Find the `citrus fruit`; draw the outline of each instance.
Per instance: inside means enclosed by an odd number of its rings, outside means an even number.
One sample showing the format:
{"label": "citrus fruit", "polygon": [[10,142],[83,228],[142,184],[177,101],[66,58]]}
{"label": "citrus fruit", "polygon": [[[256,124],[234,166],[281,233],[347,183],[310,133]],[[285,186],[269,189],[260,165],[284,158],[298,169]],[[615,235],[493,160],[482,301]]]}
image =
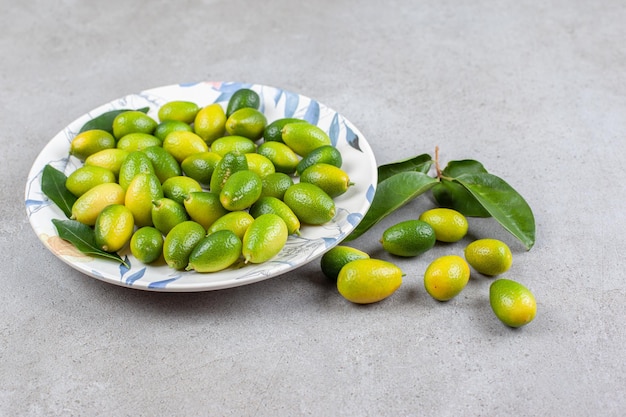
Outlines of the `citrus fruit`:
{"label": "citrus fruit", "polygon": [[163,252],[163,246],[164,242],[162,233],[153,227],[147,226],[138,229],[132,236],[130,242],[130,248],[132,255],[142,263],[149,264],[160,258]]}
{"label": "citrus fruit", "polygon": [[153,135],[145,133],[137,132],[129,133],[118,140],[116,147],[120,149],[123,149],[129,152],[141,150],[151,146],[162,146],[162,140]]}
{"label": "citrus fruit", "polygon": [[193,154],[203,152],[208,152],[209,150],[208,146],[202,138],[193,132],[183,131],[175,131],[168,134],[163,141],[163,148],[167,151],[180,163],[187,157]]}
{"label": "citrus fruit", "polygon": [[124,204],[124,199],[125,191],[118,183],[105,183],[97,185],[90,189],[78,198],[74,203],[72,207],[72,213],[71,218],[89,226],[93,226],[99,213],[107,206],[113,204]]}
{"label": "citrus fruit", "polygon": [[112,183],[116,182],[115,174],[109,169],[96,166],[83,165],[68,176],[65,183],[66,188],[73,194],[78,197],[96,185],[106,183]]}
{"label": "citrus fruit", "polygon": [[162,197],[153,201],[151,212],[152,223],[157,230],[164,235],[168,234],[174,226],[185,221],[190,220],[188,215],[183,205],[173,200],[166,197]]}
{"label": "citrus fruit", "polygon": [[135,176],[141,173],[146,173],[155,174],[154,168],[151,161],[146,154],[141,151],[128,152],[128,155],[121,164],[118,177],[118,182],[125,191]]}
{"label": "citrus fruit", "polygon": [[229,152],[220,159],[216,165],[211,177],[210,184],[210,190],[219,194],[230,175],[238,171],[247,170],[248,168],[247,160],[245,156],[231,152]]}
{"label": "citrus fruit", "polygon": [[183,205],[186,197],[192,192],[203,191],[201,185],[195,179],[185,176],[176,176],[167,179],[162,185],[164,196],[169,198]]}
{"label": "citrus fruit", "polygon": [[380,301],[390,296],[401,286],[403,274],[399,267],[387,261],[376,259],[358,259],[349,262],[342,267],[337,278],[337,287],[340,294],[345,298],[353,303],[364,304],[372,303]]}
{"label": "citrus fruit", "polygon": [[119,204],[113,204],[104,208],[97,217],[94,227],[95,242],[98,247],[107,252],[116,252],[124,247],[130,240],[133,234],[134,228],[134,219],[133,215],[129,209],[123,205]]}
{"label": "citrus fruit", "polygon": [[214,233],[220,230],[231,230],[242,240],[245,234],[245,233],[254,220],[254,218],[246,211],[237,211],[233,212],[228,212],[213,222],[207,231],[208,235]]}
{"label": "citrus fruit", "polygon": [[115,148],[116,144],[115,138],[108,132],[104,130],[95,129],[89,130],[80,133],[73,138],[70,145],[70,154],[81,160],[84,160],[91,155],[102,150],[107,149]]}
{"label": "citrus fruit", "polygon": [[133,178],[126,191],[124,204],[132,213],[135,220],[135,224],[140,227],[153,225],[152,216],[153,201],[157,200],[163,197],[163,192],[161,184],[156,175],[148,173],[140,173]]}
{"label": "citrus fruit", "polygon": [[368,254],[358,249],[352,247],[341,245],[339,245],[334,247],[322,255],[320,262],[321,269],[324,275],[331,280],[336,281],[340,270],[348,263],[354,260],[361,259],[367,259],[371,257]]}
{"label": "citrus fruit", "polygon": [[207,236],[198,243],[190,255],[187,270],[194,270],[201,273],[221,271],[231,266],[240,258],[242,251],[242,242],[232,231],[226,230],[222,230]]}
{"label": "citrus fruit", "polygon": [[277,255],[284,246],[288,238],[288,231],[287,226],[282,218],[276,214],[268,213],[257,217],[247,229],[244,235],[242,251],[246,263],[251,263],[256,264],[265,262]]}
{"label": "citrus fruit", "polygon": [[468,263],[478,272],[485,275],[493,276],[501,274],[509,270],[512,264],[512,254],[508,246],[503,242],[496,239],[479,239],[466,246],[465,251],[465,257]]}
{"label": "citrus fruit", "polygon": [[174,131],[188,131],[190,132],[194,130],[190,124],[175,120],[166,120],[159,123],[152,134],[163,141],[168,134]]}
{"label": "citrus fruit", "polygon": [[262,137],[267,121],[265,115],[257,109],[247,107],[234,111],[227,119],[225,126],[227,132],[231,135],[236,135],[248,138],[255,141]]}
{"label": "citrus fruit", "polygon": [[253,90],[245,88],[241,88],[234,92],[230,98],[228,102],[226,112],[226,116],[229,117],[236,111],[242,108],[248,108],[259,109],[261,101],[259,95]]}
{"label": "citrus fruit", "polygon": [[203,152],[190,155],[181,162],[180,167],[185,175],[194,179],[200,183],[200,184],[209,185],[212,174],[217,164],[221,158],[218,154],[208,151],[210,152]]}
{"label": "citrus fruit", "polygon": [[158,124],[156,121],[146,114],[137,110],[129,110],[119,114],[114,118],[112,126],[113,132],[113,136],[118,140],[127,134],[136,132],[152,134]]}
{"label": "citrus fruit", "polygon": [[327,193],[331,197],[336,197],[344,194],[353,183],[351,181],[347,173],[336,166],[324,163],[316,163],[305,169],[300,176],[300,182],[315,184]]}
{"label": "citrus fruit", "polygon": [[211,225],[218,219],[228,213],[228,211],[221,204],[218,194],[212,192],[200,191],[188,193],[184,201],[184,207],[191,219],[201,224],[207,231]]}
{"label": "citrus fruit", "polygon": [[270,174],[275,173],[275,167],[273,163],[266,157],[258,153],[246,153],[244,155],[246,159],[248,165],[248,169],[258,174],[260,178],[263,178]]}
{"label": "citrus fruit", "polygon": [[296,168],[296,172],[300,175],[307,168],[317,163],[325,163],[341,168],[343,161],[340,151],[331,145],[325,145],[313,150],[305,157],[300,160]]}
{"label": "citrus fruit", "polygon": [[436,241],[435,233],[433,229],[428,223],[418,220],[406,220],[390,227],[383,232],[381,243],[384,249],[388,252],[394,255],[406,257],[415,257],[429,250],[435,245]]}
{"label": "citrus fruit", "polygon": [[282,129],[286,124],[291,123],[307,123],[307,121],[302,119],[292,118],[282,118],[273,121],[267,125],[263,133],[263,137],[266,142],[273,141],[278,142],[282,142]]}
{"label": "citrus fruit", "polygon": [[512,280],[502,278],[494,281],[490,286],[489,297],[491,306],[497,318],[510,327],[520,327],[529,323],[533,320],[536,314],[537,307],[535,298],[531,291],[527,289],[524,285]]}
{"label": "citrus fruit", "polygon": [[303,224],[318,225],[323,224],[329,221],[334,217],[336,210],[334,200],[320,188],[314,184],[304,183],[296,183],[288,188],[284,195],[284,201],[292,210]]}
{"label": "citrus fruit", "polygon": [[262,178],[262,192],[261,196],[271,196],[283,200],[284,195],[286,191],[290,186],[294,184],[293,179],[289,175],[280,172],[276,172],[268,175]]}
{"label": "citrus fruit", "polygon": [[456,242],[462,239],[467,234],[468,228],[468,223],[466,218],[462,214],[455,210],[446,208],[435,208],[423,212],[419,217],[419,219],[431,225],[435,232],[437,240],[441,242]]}
{"label": "citrus fruit", "polygon": [[250,208],[249,213],[255,218],[256,218],[263,214],[270,213],[279,215],[285,222],[287,226],[289,234],[299,234],[300,222],[296,215],[293,212],[283,201],[277,198],[269,196],[259,198]]}
{"label": "citrus fruit", "polygon": [[271,141],[272,142],[265,142],[259,146],[257,152],[270,160],[274,165],[276,171],[291,175],[295,172],[296,167],[300,160],[297,154],[289,147],[283,143]]}
{"label": "citrus fruit", "polygon": [[194,132],[204,140],[207,145],[211,145],[214,140],[224,136],[225,132],[226,115],[222,106],[218,103],[213,103],[199,110],[194,120],[193,126]]}
{"label": "citrus fruit", "polygon": [[90,166],[97,166],[109,169],[118,177],[121,166],[130,152],[117,148],[113,148],[111,149],[105,149],[95,153],[86,158],[83,165]]}
{"label": "citrus fruit", "polygon": [[211,151],[218,154],[222,157],[229,152],[233,152],[238,154],[242,154],[256,152],[256,145],[252,140],[246,137],[237,135],[230,136],[226,136],[215,140],[211,145]]}
{"label": "citrus fruit", "polygon": [[326,132],[317,126],[307,123],[289,123],[284,126],[282,130],[282,136],[283,142],[289,146],[295,152],[304,158],[313,150],[322,146],[331,145],[330,139]]}
{"label": "citrus fruit", "polygon": [[158,177],[160,182],[162,183],[169,178],[181,175],[181,167],[174,157],[161,146],[151,146],[141,150],[143,151],[152,163],[155,175]]}
{"label": "citrus fruit", "polygon": [[469,280],[470,274],[470,270],[469,266],[465,260],[459,256],[455,255],[447,255],[435,259],[427,268],[424,275],[424,285],[427,292],[435,299],[441,301],[446,301],[451,299],[458,295],[465,287]]}
{"label": "citrus fruit", "polygon": [[195,247],[206,235],[206,231],[201,225],[196,222],[190,220],[178,224],[168,233],[164,240],[163,253],[166,263],[172,268],[178,270],[182,270],[186,268],[188,264],[190,255]]}
{"label": "citrus fruit", "polygon": [[257,201],[261,194],[262,188],[262,181],[259,175],[252,171],[248,170],[243,170],[234,173],[228,178],[220,192],[220,201],[223,207],[230,211],[244,210],[248,208]]}
{"label": "citrus fruit", "polygon": [[189,124],[193,122],[200,108],[196,103],[188,101],[178,100],[170,101],[161,106],[158,111],[158,117],[161,122],[170,120],[183,122]]}

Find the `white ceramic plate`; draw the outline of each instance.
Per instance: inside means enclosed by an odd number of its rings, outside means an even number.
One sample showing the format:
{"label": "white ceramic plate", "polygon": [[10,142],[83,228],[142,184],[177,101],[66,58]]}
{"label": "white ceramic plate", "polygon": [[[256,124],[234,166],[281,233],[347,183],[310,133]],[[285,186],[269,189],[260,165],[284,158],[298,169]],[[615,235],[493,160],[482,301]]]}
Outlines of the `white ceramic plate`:
{"label": "white ceramic plate", "polygon": [[[53,254],[77,270],[100,280],[122,286],[145,290],[172,292],[215,290],[243,285],[267,279],[297,268],[317,258],[343,240],[361,220],[371,203],[377,182],[377,168],[374,155],[367,141],[354,125],[337,112],[310,98],[277,88],[262,85],[225,82],[204,82],[166,86],[148,90],[112,101],[93,110],[77,119],[51,139],[36,159],[29,174],[25,192],[25,205],[30,222],[38,237]],[[149,115],[158,120],[157,111],[162,104],[174,100],[188,100],[204,106],[218,101],[225,108],[232,93],[241,88],[251,88],[261,96],[261,109],[269,122],[284,117],[303,118],[325,130],[342,155],[344,169],[355,184],[343,195],[335,198],[337,214],[331,222],[321,226],[303,226],[300,237],[290,236],[286,245],[276,257],[264,264],[240,266],[216,273],[200,273],[173,270],[166,265],[145,265],[134,258],[129,250],[123,250],[118,254],[127,260],[130,268],[111,260],[84,255],[58,236],[51,219],[66,219],[62,211],[42,193],[40,180],[43,168],[49,164],[68,175],[83,164],[77,159],[69,156],[70,142],[82,126],[89,120],[107,111],[117,109],[150,107]]]}

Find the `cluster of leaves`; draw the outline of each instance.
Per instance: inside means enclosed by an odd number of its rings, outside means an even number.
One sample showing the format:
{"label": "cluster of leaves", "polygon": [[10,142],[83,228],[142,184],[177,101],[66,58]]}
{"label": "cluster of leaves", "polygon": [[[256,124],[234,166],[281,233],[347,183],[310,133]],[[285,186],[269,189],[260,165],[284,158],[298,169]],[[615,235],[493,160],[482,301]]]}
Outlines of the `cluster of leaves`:
{"label": "cluster of leaves", "polygon": [[[501,178],[488,172],[480,162],[473,160],[450,161],[442,171],[439,167],[438,149],[434,159],[427,153],[408,159],[378,167],[378,183],[376,192],[370,208],[360,223],[346,240],[352,240],[362,235],[377,223],[401,207],[430,190],[437,203],[442,207],[452,208],[469,217],[492,217],[525,246],[529,251],[535,243],[535,225],[534,216],[531,209],[523,197]],[[436,176],[432,177],[428,175],[433,164],[436,164]]]}

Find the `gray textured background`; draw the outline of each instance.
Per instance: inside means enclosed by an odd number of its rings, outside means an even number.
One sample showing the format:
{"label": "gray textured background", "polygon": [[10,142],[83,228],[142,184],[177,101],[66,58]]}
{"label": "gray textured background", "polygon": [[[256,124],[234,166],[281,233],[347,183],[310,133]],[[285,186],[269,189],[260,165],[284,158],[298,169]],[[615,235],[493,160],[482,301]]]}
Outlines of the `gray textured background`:
{"label": "gray textured background", "polygon": [[[204,415],[324,416],[503,415],[618,416],[626,414],[625,315],[623,188],[626,120],[626,3],[618,0],[478,1],[237,1],[9,1],[0,0],[0,102],[2,197],[0,231],[3,257],[0,326],[0,415],[105,415],[109,416]],[[492,221],[470,219],[471,235],[459,245],[439,246],[419,259],[395,260],[407,274],[403,286],[386,301],[361,308],[345,301],[321,275],[317,262],[277,278],[244,287],[208,293],[164,294],[136,291],[98,282],[71,269],[43,248],[28,223],[23,202],[26,176],[37,154],[58,131],[84,113],[115,98],[156,86],[206,80],[234,80],[277,86],[312,97],[340,111],[363,131],[381,164],[440,148],[442,162],[473,157],[514,186],[533,207],[537,225],[537,245],[529,252]],[[431,300],[420,281],[427,263],[439,254],[461,253],[463,244],[476,237],[498,237],[511,245],[515,262],[507,276],[526,284],[538,298],[538,315],[533,323],[516,331],[505,327],[492,315],[487,299],[490,278],[474,277],[459,298],[444,304]],[[434,203],[423,196],[352,244],[387,260],[377,241],[386,226],[416,216]]]}

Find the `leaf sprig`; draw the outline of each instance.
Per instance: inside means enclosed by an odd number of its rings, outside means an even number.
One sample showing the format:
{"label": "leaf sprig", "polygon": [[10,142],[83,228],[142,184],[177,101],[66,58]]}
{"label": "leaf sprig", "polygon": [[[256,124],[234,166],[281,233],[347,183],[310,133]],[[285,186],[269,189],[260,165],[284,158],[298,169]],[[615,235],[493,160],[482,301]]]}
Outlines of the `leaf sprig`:
{"label": "leaf sprig", "polygon": [[[473,160],[450,161],[444,170],[440,170],[438,148],[435,149],[435,160],[426,154],[387,165],[382,165],[378,168],[379,182],[372,204],[363,219],[346,240],[352,240],[362,235],[382,219],[430,189],[439,206],[454,209],[469,217],[492,217],[523,244],[529,251],[535,243],[535,225],[534,216],[530,207],[523,197],[506,182],[497,176],[488,172],[480,162]],[[431,177],[426,174],[434,162],[436,170],[436,177]]]}

